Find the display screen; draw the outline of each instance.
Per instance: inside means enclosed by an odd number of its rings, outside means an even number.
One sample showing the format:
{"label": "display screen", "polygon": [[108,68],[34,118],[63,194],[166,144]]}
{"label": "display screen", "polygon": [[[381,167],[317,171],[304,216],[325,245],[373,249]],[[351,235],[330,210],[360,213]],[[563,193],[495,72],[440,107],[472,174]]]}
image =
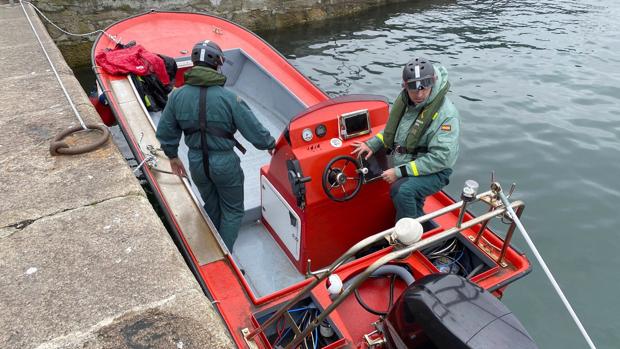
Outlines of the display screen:
{"label": "display screen", "polygon": [[365,110],[343,115],[342,114],[342,118],[344,125],[345,131],[347,136],[350,137],[357,135],[364,134],[368,133],[370,130],[368,116],[368,112],[369,111]]}
{"label": "display screen", "polygon": [[375,152],[367,161],[364,156],[359,158],[363,167],[365,167],[368,171],[364,176],[365,182],[373,181],[381,178],[383,172],[389,168],[391,168],[389,160],[384,146]]}

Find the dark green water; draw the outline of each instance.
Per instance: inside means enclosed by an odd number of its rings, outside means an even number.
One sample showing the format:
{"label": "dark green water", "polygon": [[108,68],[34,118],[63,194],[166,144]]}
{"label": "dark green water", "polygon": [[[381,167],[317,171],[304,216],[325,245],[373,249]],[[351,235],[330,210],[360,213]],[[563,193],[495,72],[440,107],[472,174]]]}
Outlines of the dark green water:
{"label": "dark green water", "polygon": [[[333,96],[351,93],[372,93],[386,95],[392,100],[399,91],[401,66],[414,55],[425,55],[448,68],[452,83],[451,98],[461,112],[462,124],[461,155],[446,191],[457,197],[465,179],[475,179],[487,188],[492,169],[505,187],[517,181],[517,190],[513,197],[527,202],[523,222],[598,348],[620,348],[620,307],[617,296],[620,285],[620,243],[618,231],[620,190],[617,177],[620,172],[620,41],[620,4],[614,0],[558,1],[469,1],[416,1],[384,8],[353,18],[327,22],[316,25],[260,34],[321,88]],[[541,348],[585,348],[586,344],[537,263],[533,260],[534,270],[530,275],[511,286],[503,300],[519,317]],[[516,244],[534,260],[523,239],[517,237]]]}
{"label": "dark green water", "polygon": [[[524,224],[598,348],[620,348],[620,306],[617,299],[620,276],[618,218],[620,159],[620,3],[612,0],[562,1],[516,1],[415,1],[385,8],[355,18],[278,32],[260,33],[263,37],[286,56],[298,69],[331,95],[351,93],[377,93],[393,98],[398,94],[402,64],[415,55],[425,55],[449,68],[452,85],[451,98],[460,111],[462,119],[461,155],[447,191],[457,197],[464,181],[472,177],[486,187],[493,169],[506,188],[514,181],[519,185],[513,198],[525,200]],[[541,348],[583,348],[588,347],[536,262],[533,273],[509,288],[504,298],[505,302],[519,317]],[[515,243],[534,260],[524,240],[519,237]]]}

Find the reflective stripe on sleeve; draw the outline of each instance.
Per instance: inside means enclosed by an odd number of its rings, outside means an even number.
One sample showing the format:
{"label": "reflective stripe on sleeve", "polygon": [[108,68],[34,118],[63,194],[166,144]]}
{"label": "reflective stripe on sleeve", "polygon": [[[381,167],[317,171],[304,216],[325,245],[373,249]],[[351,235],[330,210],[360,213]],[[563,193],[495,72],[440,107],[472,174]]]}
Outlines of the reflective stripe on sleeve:
{"label": "reflective stripe on sleeve", "polygon": [[414,176],[419,176],[419,173],[417,167],[415,163],[415,161],[411,161],[410,164],[410,166],[412,170]]}
{"label": "reflective stripe on sleeve", "polygon": [[385,144],[384,141],[383,134],[381,133],[379,133],[375,136],[378,138],[379,138],[382,143]]}

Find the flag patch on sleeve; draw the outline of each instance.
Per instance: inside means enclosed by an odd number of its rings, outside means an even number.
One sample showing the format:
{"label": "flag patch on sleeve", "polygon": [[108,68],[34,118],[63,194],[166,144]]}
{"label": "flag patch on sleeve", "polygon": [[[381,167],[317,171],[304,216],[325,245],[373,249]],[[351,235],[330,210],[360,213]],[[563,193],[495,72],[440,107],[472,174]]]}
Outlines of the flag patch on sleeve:
{"label": "flag patch on sleeve", "polygon": [[444,131],[451,131],[451,125],[441,125],[441,130]]}

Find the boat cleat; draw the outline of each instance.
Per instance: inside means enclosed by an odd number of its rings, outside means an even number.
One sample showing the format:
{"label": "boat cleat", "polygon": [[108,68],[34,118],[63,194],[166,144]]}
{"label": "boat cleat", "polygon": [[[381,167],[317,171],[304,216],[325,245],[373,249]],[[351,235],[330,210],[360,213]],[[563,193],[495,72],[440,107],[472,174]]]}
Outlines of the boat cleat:
{"label": "boat cleat", "polygon": [[369,349],[375,348],[380,346],[382,347],[386,342],[385,338],[381,335],[381,332],[377,329],[365,335],[364,336],[364,340],[366,344]]}

